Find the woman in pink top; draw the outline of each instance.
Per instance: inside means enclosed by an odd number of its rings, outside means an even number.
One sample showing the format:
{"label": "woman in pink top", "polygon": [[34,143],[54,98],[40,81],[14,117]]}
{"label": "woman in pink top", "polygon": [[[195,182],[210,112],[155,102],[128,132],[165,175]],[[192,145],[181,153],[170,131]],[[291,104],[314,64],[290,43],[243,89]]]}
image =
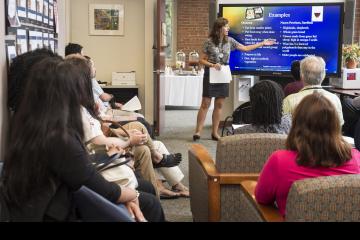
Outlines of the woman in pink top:
{"label": "woman in pink top", "polygon": [[295,110],[294,116],[291,129],[287,139],[286,146],[287,150],[280,150],[275,152],[270,156],[261,173],[258,182],[255,192],[256,199],[259,203],[268,205],[276,203],[282,216],[285,216],[286,202],[288,193],[293,182],[303,179],[325,176],[348,174],[360,174],[360,154],[356,149],[352,149],[350,145],[342,138],[340,123],[335,109],[331,102],[322,95],[316,92],[304,98]]}

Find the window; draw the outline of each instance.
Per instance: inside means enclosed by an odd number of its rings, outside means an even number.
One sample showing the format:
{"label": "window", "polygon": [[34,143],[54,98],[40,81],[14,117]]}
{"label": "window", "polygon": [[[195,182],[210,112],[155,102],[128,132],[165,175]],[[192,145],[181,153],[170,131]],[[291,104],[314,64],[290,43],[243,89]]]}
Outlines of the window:
{"label": "window", "polygon": [[166,17],[166,24],[167,40],[168,46],[166,49],[166,65],[173,65],[175,57],[176,51],[176,40],[177,42],[176,35],[176,0],[166,0]]}

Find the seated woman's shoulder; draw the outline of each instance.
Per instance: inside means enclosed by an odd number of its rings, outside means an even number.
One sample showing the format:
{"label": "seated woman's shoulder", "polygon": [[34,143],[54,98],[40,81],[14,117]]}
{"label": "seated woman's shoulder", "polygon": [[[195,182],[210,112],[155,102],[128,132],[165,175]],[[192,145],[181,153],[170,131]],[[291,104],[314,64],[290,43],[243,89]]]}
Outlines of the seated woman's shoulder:
{"label": "seated woman's shoulder", "polygon": [[270,158],[275,158],[279,160],[287,159],[291,158],[296,157],[297,153],[298,152],[284,149],[280,149],[275,151],[271,154]]}
{"label": "seated woman's shoulder", "polygon": [[353,158],[355,158],[360,159],[360,151],[358,149],[354,148],[352,148],[352,153],[351,151],[352,157]]}

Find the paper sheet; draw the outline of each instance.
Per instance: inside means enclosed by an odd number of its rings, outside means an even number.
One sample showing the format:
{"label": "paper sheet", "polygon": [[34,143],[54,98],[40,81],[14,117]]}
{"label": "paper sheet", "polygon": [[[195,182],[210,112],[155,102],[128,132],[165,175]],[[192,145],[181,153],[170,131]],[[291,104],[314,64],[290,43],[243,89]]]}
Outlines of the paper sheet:
{"label": "paper sheet", "polygon": [[125,104],[123,105],[122,110],[127,111],[136,111],[142,109],[141,104],[137,96],[135,96]]}
{"label": "paper sheet", "polygon": [[133,112],[125,111],[117,109],[111,109],[111,114],[113,117],[118,116],[122,116],[120,117],[127,116],[125,117],[133,116],[134,113]]}
{"label": "paper sheet", "polygon": [[38,33],[35,31],[29,31],[29,51],[32,51],[38,48],[38,42],[37,37]]}
{"label": "paper sheet", "polygon": [[112,120],[116,122],[129,121],[136,121],[137,119],[136,115],[128,116],[118,116],[114,115],[112,119]]}
{"label": "paper sheet", "polygon": [[9,65],[11,64],[13,57],[14,59],[17,55],[16,51],[16,47],[14,46],[10,46],[12,45],[8,46],[7,45],[8,60]]}
{"label": "paper sheet", "polygon": [[27,16],[26,10],[27,8],[27,1],[25,0],[21,0],[17,3],[19,3],[17,11],[18,11],[18,16],[21,17],[26,18]]}
{"label": "paper sheet", "polygon": [[36,9],[37,11],[36,4],[36,0],[29,0],[28,3],[28,18],[33,20],[37,20],[37,16]]}
{"label": "paper sheet", "polygon": [[355,145],[354,138],[349,137],[345,136],[343,136],[343,139],[347,142],[354,147]]}
{"label": "paper sheet", "polygon": [[235,130],[235,129],[249,125],[251,124],[232,124],[233,129]]}
{"label": "paper sheet", "polygon": [[42,22],[43,22],[43,0],[36,0],[36,9],[37,21]]}
{"label": "paper sheet", "polygon": [[16,0],[8,0],[8,6],[7,10],[8,14],[8,20],[10,24],[11,27],[19,27],[21,25],[18,17],[17,8],[17,4]]}
{"label": "paper sheet", "polygon": [[17,29],[17,54],[19,55],[27,52],[28,50],[27,34],[27,30],[23,29]]}
{"label": "paper sheet", "polygon": [[44,9],[43,22],[46,24],[50,23],[49,22],[49,4],[48,0],[44,0]]}
{"label": "paper sheet", "polygon": [[210,83],[214,84],[215,83],[230,83],[232,79],[232,77],[230,67],[229,65],[222,65],[221,68],[221,70],[217,70],[214,68],[210,68]]}

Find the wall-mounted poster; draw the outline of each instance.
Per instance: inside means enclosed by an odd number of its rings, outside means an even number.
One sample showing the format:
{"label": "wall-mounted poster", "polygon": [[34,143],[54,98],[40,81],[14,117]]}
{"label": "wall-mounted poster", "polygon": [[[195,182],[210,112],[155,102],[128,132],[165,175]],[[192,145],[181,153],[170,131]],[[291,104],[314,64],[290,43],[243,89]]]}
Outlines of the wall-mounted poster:
{"label": "wall-mounted poster", "polygon": [[36,0],[36,7],[37,21],[39,22],[43,22],[43,0]]}
{"label": "wall-mounted poster", "polygon": [[17,4],[16,0],[7,0],[8,8],[7,7],[8,16],[8,20],[10,24],[11,27],[19,27],[21,25],[20,22],[17,11]]}
{"label": "wall-mounted poster", "polygon": [[90,35],[124,35],[124,4],[89,4],[89,31]]}
{"label": "wall-mounted poster", "polygon": [[50,48],[54,53],[55,51],[55,47],[54,34],[49,34],[49,42]]}
{"label": "wall-mounted poster", "polygon": [[22,18],[27,18],[27,0],[18,0],[18,4],[17,8],[18,12],[18,16]]}
{"label": "wall-mounted poster", "polygon": [[35,31],[29,31],[29,51],[33,51],[33,50],[37,49],[37,32]]}
{"label": "wall-mounted poster", "polygon": [[37,48],[43,48],[43,33],[39,31],[37,32],[36,33],[36,42]]}
{"label": "wall-mounted poster", "polygon": [[45,24],[49,24],[49,2],[48,0],[44,0],[43,16],[43,21]]}
{"label": "wall-mounted poster", "polygon": [[10,64],[11,64],[13,59],[17,56],[16,51],[16,47],[13,45],[8,45],[6,51],[7,49],[8,63],[10,68]]}
{"label": "wall-mounted poster", "polygon": [[59,33],[59,28],[58,13],[58,6],[57,1],[54,1],[54,19],[55,29],[55,33]]}
{"label": "wall-mounted poster", "polygon": [[45,32],[43,32],[43,47],[46,48],[50,48],[49,41],[49,33]]}
{"label": "wall-mounted poster", "polygon": [[49,24],[50,26],[54,26],[54,2],[53,0],[49,0]]}
{"label": "wall-mounted poster", "polygon": [[28,8],[27,14],[28,12],[28,18],[31,20],[35,20],[36,22],[37,18],[36,5],[36,0],[28,0],[28,6],[27,10]]}
{"label": "wall-mounted poster", "polygon": [[28,50],[27,34],[27,30],[23,29],[17,29],[16,38],[16,45],[17,55],[19,55],[27,52]]}

